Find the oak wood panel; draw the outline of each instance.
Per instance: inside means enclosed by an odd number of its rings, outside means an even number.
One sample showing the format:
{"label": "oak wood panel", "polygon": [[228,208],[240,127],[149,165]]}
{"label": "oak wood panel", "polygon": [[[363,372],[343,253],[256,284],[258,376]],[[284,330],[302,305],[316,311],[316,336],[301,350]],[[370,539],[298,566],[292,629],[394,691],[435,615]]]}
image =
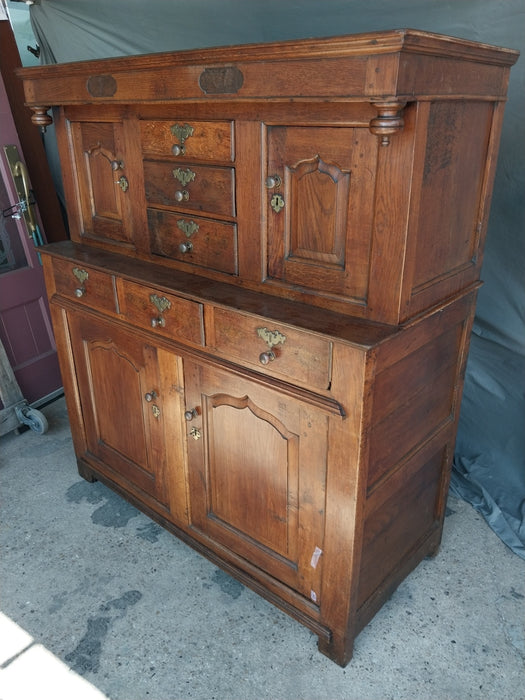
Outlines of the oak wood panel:
{"label": "oak wood panel", "polygon": [[449,470],[449,447],[441,435],[436,439],[429,443],[379,488],[367,502],[364,514],[363,545],[357,599],[359,608],[381,588],[402,560],[435,530],[440,526],[441,514],[438,509],[440,492],[435,485],[440,483],[442,473]]}
{"label": "oak wood panel", "polygon": [[427,343],[417,350],[375,377],[373,396],[373,411],[370,441],[369,468],[369,482],[370,486],[380,479],[414,448],[442,428],[445,423],[454,421],[456,387],[459,377],[462,345],[464,341],[464,323],[449,329],[440,337],[430,338]]}

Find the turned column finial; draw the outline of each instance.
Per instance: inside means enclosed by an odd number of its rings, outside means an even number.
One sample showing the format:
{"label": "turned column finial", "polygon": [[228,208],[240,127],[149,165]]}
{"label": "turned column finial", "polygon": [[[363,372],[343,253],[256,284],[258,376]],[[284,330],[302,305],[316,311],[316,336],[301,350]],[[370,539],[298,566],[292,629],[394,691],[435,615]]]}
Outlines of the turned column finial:
{"label": "turned column finial", "polygon": [[31,108],[33,112],[31,119],[33,124],[40,127],[45,130],[47,126],[51,125],[53,121],[52,117],[48,114],[49,106],[37,106]]}
{"label": "turned column finial", "polygon": [[370,131],[381,138],[381,145],[386,146],[390,144],[390,136],[400,132],[404,126],[404,120],[402,114],[403,110],[407,102],[385,101],[383,102],[375,102],[371,104],[376,108],[378,116],[372,119],[369,124]]}

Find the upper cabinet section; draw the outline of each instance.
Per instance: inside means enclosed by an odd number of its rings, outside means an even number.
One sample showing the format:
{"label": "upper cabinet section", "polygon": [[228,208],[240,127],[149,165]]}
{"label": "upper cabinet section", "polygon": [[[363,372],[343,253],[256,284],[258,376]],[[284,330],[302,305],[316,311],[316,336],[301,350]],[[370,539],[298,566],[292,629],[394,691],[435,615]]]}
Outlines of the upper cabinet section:
{"label": "upper cabinet section", "polygon": [[518,55],[515,51],[412,30],[405,30],[319,40],[308,40],[148,55],[21,69],[27,101],[39,126],[56,121],[72,240],[237,285],[350,315],[398,325],[478,282],[509,74]]}

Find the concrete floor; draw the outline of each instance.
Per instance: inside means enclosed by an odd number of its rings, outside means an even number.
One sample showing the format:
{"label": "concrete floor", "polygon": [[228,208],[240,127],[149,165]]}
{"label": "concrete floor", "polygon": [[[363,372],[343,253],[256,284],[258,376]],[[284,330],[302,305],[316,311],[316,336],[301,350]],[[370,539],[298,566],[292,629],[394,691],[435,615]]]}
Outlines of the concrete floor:
{"label": "concrete floor", "polygon": [[413,572],[356,640],[354,659],[343,670],[317,652],[315,635],[226,575],[99,483],[89,484],[78,477],[64,401],[59,399],[43,409],[51,428],[43,437],[29,431],[0,438],[1,491],[0,700],[174,700],[178,699],[227,700],[469,700],[523,700],[525,696],[525,562],[509,551],[469,505],[451,496],[440,555],[423,563]]}

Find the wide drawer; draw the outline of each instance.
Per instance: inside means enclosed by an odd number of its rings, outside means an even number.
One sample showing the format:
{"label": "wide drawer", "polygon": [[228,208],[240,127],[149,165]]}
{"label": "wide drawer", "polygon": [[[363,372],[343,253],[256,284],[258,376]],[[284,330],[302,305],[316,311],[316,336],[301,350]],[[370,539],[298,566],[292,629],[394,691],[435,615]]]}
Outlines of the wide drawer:
{"label": "wide drawer", "polygon": [[150,247],[153,254],[186,262],[206,268],[235,275],[238,271],[237,248],[237,224],[199,217],[189,218],[173,212],[149,208],[147,212],[150,235]]}
{"label": "wide drawer", "polygon": [[234,175],[234,168],[210,166],[197,166],[193,164],[174,167],[174,162],[151,161],[145,160],[144,165],[144,171],[146,198],[150,204],[159,204],[184,209],[206,212],[217,215],[235,216]]}
{"label": "wide drawer", "polygon": [[329,389],[331,374],[332,342],[315,334],[295,329],[283,324],[275,324],[271,320],[215,307],[206,307],[206,344],[208,348],[226,358],[287,380],[303,384],[310,388],[324,390]]}
{"label": "wide drawer", "polygon": [[233,122],[225,121],[184,121],[142,120],[140,123],[142,146],[144,156],[162,157],[173,156],[178,158],[213,161],[233,161],[234,157],[233,138]]}
{"label": "wide drawer", "polygon": [[123,317],[131,323],[168,337],[197,345],[204,345],[204,340],[202,313],[202,305],[146,286],[118,278],[117,284],[120,312]]}
{"label": "wide drawer", "polygon": [[117,313],[115,284],[113,276],[71,261],[55,259],[53,261],[53,270],[56,293],[60,295],[92,308],[106,312]]}

